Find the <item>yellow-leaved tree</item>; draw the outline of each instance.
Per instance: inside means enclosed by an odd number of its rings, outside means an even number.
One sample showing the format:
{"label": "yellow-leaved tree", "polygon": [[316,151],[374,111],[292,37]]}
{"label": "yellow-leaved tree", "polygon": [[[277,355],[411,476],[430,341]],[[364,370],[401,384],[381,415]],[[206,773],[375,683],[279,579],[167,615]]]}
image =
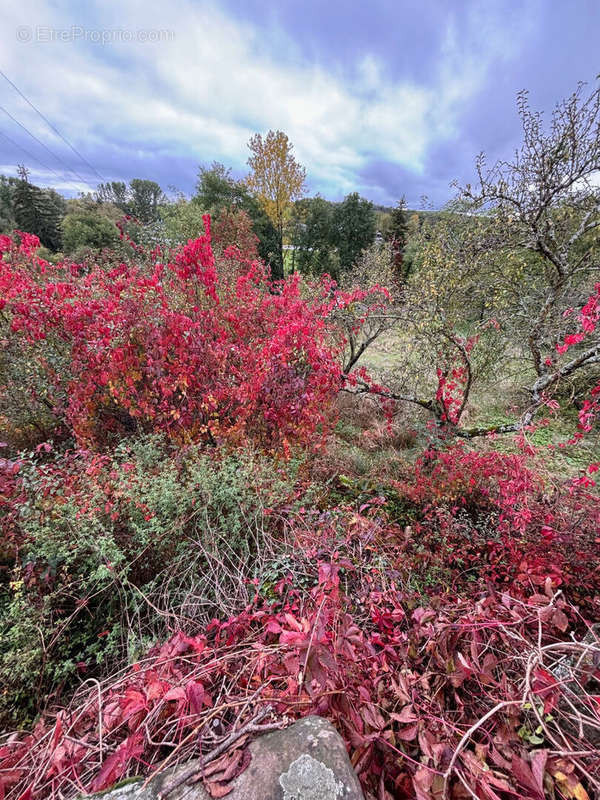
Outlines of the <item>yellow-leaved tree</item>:
{"label": "yellow-leaved tree", "polygon": [[284,132],[270,130],[264,138],[258,133],[251,138],[248,144],[251,154],[247,162],[251,170],[246,180],[249,190],[255,195],[278,232],[279,246],[279,253],[273,254],[272,273],[274,278],[283,278],[283,233],[290,216],[293,202],[302,197],[305,191],[306,170],[296,160],[292,152],[293,146]]}

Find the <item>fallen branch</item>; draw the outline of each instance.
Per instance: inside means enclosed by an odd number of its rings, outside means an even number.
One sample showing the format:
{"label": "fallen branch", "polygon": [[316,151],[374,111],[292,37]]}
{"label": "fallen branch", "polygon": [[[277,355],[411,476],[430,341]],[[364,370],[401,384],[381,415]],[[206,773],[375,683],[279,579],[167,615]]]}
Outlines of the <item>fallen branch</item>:
{"label": "fallen branch", "polygon": [[174,780],[163,789],[158,795],[158,800],[162,800],[182,785],[199,774],[207,764],[214,760],[223,753],[235,742],[248,733],[277,729],[281,727],[281,723],[277,723],[264,725],[257,725],[260,721],[273,712],[272,706],[267,706],[255,715],[251,720],[236,731],[231,733],[217,746],[189,768],[185,770]]}

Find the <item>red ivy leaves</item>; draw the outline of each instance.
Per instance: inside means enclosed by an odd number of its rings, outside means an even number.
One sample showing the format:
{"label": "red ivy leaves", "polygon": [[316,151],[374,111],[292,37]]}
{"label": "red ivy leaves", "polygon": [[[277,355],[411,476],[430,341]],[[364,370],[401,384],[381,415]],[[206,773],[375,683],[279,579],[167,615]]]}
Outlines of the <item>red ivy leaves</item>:
{"label": "red ivy leaves", "polygon": [[[457,765],[473,790],[495,791],[497,797],[507,798],[539,786],[544,773],[559,769],[553,760],[538,763],[520,738],[523,662],[537,642],[554,642],[570,610],[563,601],[538,594],[526,602],[483,595],[476,604],[451,597],[435,608],[418,607],[392,583],[386,590],[360,593],[360,605],[339,593],[339,562],[322,562],[319,583],[306,598],[287,585],[285,603],[265,604],[257,601],[240,614],[225,621],[214,620],[201,637],[178,633],[103,691],[99,707],[96,687],[80,692],[75,707],[60,714],[50,728],[42,722],[33,734],[0,748],[0,778],[11,797],[29,788],[37,799],[66,793],[103,790],[125,776],[151,772],[160,766],[168,750],[179,744],[197,755],[212,747],[213,737],[203,720],[217,721],[219,737],[244,722],[228,710],[245,708],[250,717],[256,704],[270,703],[278,716],[298,717],[315,712],[330,719],[345,738],[367,795],[431,799],[438,797],[443,775],[463,733],[502,698],[514,704],[481,726],[470,746],[461,752]],[[556,708],[561,690],[553,675],[540,665],[532,673],[532,692],[544,705],[544,714]],[[226,792],[228,780],[248,764],[239,751],[209,773],[216,792]],[[450,797],[460,797],[461,782],[452,777]],[[343,568],[353,574],[348,561]]]}

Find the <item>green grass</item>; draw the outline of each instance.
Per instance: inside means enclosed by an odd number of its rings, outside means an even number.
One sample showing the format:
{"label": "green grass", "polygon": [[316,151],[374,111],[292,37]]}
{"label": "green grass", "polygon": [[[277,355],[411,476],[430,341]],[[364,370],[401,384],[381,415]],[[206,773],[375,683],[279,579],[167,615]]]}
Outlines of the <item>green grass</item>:
{"label": "green grass", "polygon": [[[527,436],[529,442],[539,450],[538,457],[542,459],[545,469],[558,477],[568,477],[577,475],[591,463],[600,462],[600,438],[598,434],[587,436],[575,446],[566,444],[577,431],[577,412],[573,407],[550,417],[550,422]],[[519,387],[527,384],[529,375],[519,360],[515,359],[503,365],[502,371],[511,373],[510,377],[497,379],[493,376],[474,385],[467,415],[464,419],[464,427],[491,427],[513,422],[518,418],[510,413],[510,406],[521,406]],[[406,362],[407,352],[404,346],[402,334],[396,331],[388,331],[372,344],[359,362],[378,380],[385,382],[392,372]],[[410,462],[421,451],[427,438],[424,412],[406,403],[401,413],[406,424],[422,431],[411,452],[403,452],[401,456]],[[337,430],[338,438],[352,449],[347,453],[357,468],[357,472],[364,472],[367,467],[355,451],[362,448],[360,438],[348,422],[342,420]],[[516,453],[520,450],[513,434],[503,434],[492,441],[481,438],[472,441],[474,447],[489,447],[501,452]],[[385,450],[383,455],[370,453],[371,465],[385,460]]]}

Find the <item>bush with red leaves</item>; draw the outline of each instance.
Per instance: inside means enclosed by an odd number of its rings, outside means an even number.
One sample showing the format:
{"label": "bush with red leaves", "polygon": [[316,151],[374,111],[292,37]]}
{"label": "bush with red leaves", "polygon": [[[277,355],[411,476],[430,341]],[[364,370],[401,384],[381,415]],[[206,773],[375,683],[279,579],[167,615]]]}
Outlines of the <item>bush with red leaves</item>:
{"label": "bush with red leaves", "polygon": [[[600,792],[600,648],[593,622],[598,613],[600,503],[590,469],[580,480],[553,484],[532,469],[526,456],[441,446],[419,458],[408,478],[387,483],[355,506],[330,495],[317,511],[289,506],[273,512],[269,491],[258,502],[255,526],[276,540],[284,526],[292,551],[276,550],[273,580],[264,580],[228,616],[183,632],[188,622],[167,596],[162,614],[172,636],[112,679],[84,681],[66,708],[42,716],[32,732],[8,736],[0,747],[0,797],[45,800],[100,790],[127,776],[151,774],[193,755],[205,757],[203,780],[212,797],[226,796],[231,778],[248,764],[245,734],[216,757],[219,746],[267,706],[275,725],[313,712],[328,717],[342,733],[369,800],[437,800],[595,797]],[[93,638],[109,633],[96,627],[88,577],[98,572],[104,597],[127,585],[157,610],[143,592],[164,566],[171,570],[178,545],[193,540],[198,530],[187,525],[202,504],[204,529],[214,532],[199,478],[186,482],[195,464],[184,462],[187,443],[227,445],[214,451],[216,464],[237,446],[287,453],[290,440],[309,448],[330,421],[331,401],[343,382],[336,315],[350,307],[359,327],[382,290],[339,292],[329,280],[305,298],[297,277],[273,285],[262,266],[231,247],[216,264],[207,219],[205,235],[165,258],[135,246],[132,260],[105,268],[48,263],[37,257],[35,236],[0,237],[1,354],[16,378],[13,388],[47,415],[31,421],[45,434],[48,414],[78,441],[76,450],[31,458],[25,479],[19,461],[0,460],[0,517],[4,525],[3,545],[31,550],[29,565],[15,564],[12,611],[21,623],[21,602],[44,612],[54,582],[61,584],[49,646],[41,636],[44,660],[74,613],[87,613]],[[142,468],[98,450],[136,431],[163,434],[177,450]],[[460,416],[462,372],[439,373],[438,398],[452,423]],[[177,525],[158,526],[168,485]],[[598,303],[590,301],[580,322],[587,332],[598,320]],[[233,576],[251,588],[251,560]],[[596,410],[592,399],[580,424],[590,427]],[[142,502],[143,484],[156,478],[157,490]],[[248,534],[250,514],[234,528],[238,538]],[[93,522],[77,546],[72,533]],[[0,388],[1,403],[11,402],[7,381]],[[350,385],[369,377],[359,370]],[[304,497],[294,484],[289,497]]]}
{"label": "bush with red leaves", "polygon": [[10,406],[16,388],[27,403],[52,412],[83,445],[101,446],[131,431],[162,431],[178,441],[242,440],[245,436],[269,447],[297,439],[307,445],[313,433],[327,422],[331,402],[343,382],[338,351],[342,344],[328,320],[332,312],[380,290],[339,292],[331,281],[323,281],[314,299],[303,298],[298,275],[273,285],[263,264],[246,259],[237,248],[225,249],[225,269],[221,272],[211,249],[210,218],[205,216],[206,234],[188,243],[163,264],[137,251],[131,262],[87,270],[68,263],[51,265],[36,256],[37,238],[22,234],[18,245],[9,236],[0,240],[0,309],[5,351],[4,362],[18,373],[12,392],[6,383],[0,387],[0,399]]}
{"label": "bush with red leaves", "polygon": [[419,510],[418,517],[412,525],[407,544],[411,553],[411,568],[427,575],[435,566],[455,591],[466,591],[473,580],[500,588],[507,587],[517,596],[525,596],[540,589],[549,577],[555,588],[561,587],[569,599],[590,619],[596,618],[600,610],[600,566],[597,555],[600,538],[600,499],[591,480],[549,481],[535,471],[525,455],[473,450],[457,445],[441,451],[428,451],[417,461],[414,473],[408,481],[395,483],[395,488]]}

